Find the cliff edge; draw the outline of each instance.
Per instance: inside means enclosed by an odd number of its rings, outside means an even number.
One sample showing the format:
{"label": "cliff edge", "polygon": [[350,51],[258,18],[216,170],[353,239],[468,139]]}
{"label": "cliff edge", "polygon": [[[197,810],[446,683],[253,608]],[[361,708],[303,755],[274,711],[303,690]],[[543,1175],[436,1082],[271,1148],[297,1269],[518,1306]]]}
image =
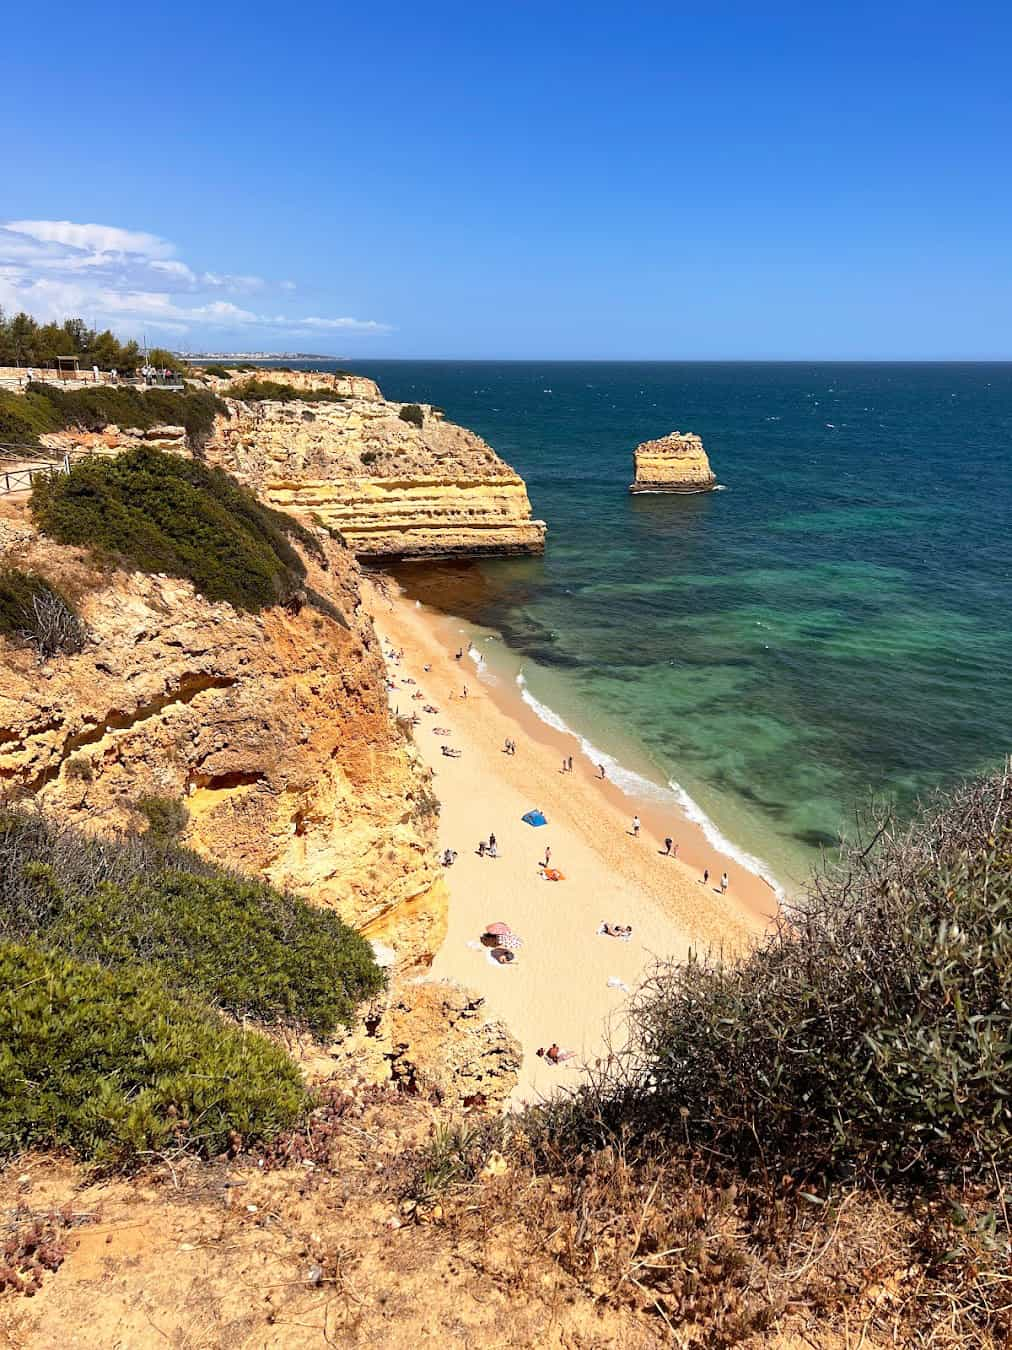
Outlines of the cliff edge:
{"label": "cliff edge", "polygon": [[713,490],[717,483],[699,435],[677,432],[642,443],[634,450],[634,481],[628,490],[632,493],[650,492],[695,493]]}
{"label": "cliff edge", "polygon": [[357,556],[365,558],[412,559],[445,556],[471,557],[543,553],[546,524],[534,519],[524,480],[475,433],[449,422],[432,405],[402,404],[373,397],[349,396],[335,402],[269,401],[243,402],[225,394],[230,416],[218,418],[203,453],[207,463],[219,465],[273,506],[313,518],[341,538]]}

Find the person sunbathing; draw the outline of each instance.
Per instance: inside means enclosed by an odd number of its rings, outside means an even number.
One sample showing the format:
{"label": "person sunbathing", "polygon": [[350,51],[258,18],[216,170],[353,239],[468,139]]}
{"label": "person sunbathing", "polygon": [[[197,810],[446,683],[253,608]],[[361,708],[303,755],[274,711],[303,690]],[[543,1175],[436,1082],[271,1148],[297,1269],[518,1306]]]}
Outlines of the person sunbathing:
{"label": "person sunbathing", "polygon": [[632,925],[611,924],[607,922],[603,922],[599,931],[605,935],[620,938],[626,938],[632,935]]}
{"label": "person sunbathing", "polygon": [[458,758],[462,756],[462,752],[459,748],[451,747],[445,744],[441,745],[441,753],[447,757]]}
{"label": "person sunbathing", "polygon": [[536,1052],[538,1056],[546,1059],[553,1064],[558,1064],[575,1057],[576,1052],[569,1050],[561,1050],[557,1043],[553,1042],[551,1046],[546,1049],[540,1047]]}
{"label": "person sunbathing", "polygon": [[512,963],[516,957],[513,951],[503,947],[497,947],[490,952],[492,959],[497,963],[502,965]]}

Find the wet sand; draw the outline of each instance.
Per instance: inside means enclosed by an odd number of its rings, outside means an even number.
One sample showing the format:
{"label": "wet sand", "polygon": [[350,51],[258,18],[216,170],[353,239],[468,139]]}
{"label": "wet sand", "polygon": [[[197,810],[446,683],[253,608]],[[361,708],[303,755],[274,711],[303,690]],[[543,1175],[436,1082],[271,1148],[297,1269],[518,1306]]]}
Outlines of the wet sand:
{"label": "wet sand", "polygon": [[[402,714],[419,714],[414,743],[435,773],[434,789],[441,803],[439,846],[458,850],[457,862],[445,872],[451,896],[448,935],[432,966],[432,978],[452,978],[483,993],[489,1015],[502,1017],[524,1046],[524,1063],[514,1101],[530,1100],[579,1078],[581,1064],[592,1063],[623,1040],[625,1001],[657,957],[685,958],[690,948],[739,953],[760,936],[777,911],[776,895],[765,881],[714,850],[699,827],[676,810],[631,797],[609,781],[601,781],[574,737],[544,725],[514,690],[481,679],[467,655],[460,624],[367,581],[366,599],[386,649],[404,650],[403,659],[389,663],[391,705]],[[478,941],[487,923],[502,921],[524,940],[514,963],[498,967]],[[554,1041],[577,1057],[557,1068],[535,1054]],[[601,921],[633,925],[629,942],[596,934]],[[545,881],[540,867],[547,846],[565,881]],[[478,841],[495,833],[499,857],[478,857]],[[532,807],[544,811],[549,825],[534,829],[520,819]],[[678,844],[678,858],[665,856],[663,840],[670,834]],[[715,887],[724,870],[731,880],[726,896]],[[442,756],[443,743],[462,750],[460,759]],[[516,755],[502,753],[507,736],[517,742]],[[630,831],[634,813],[642,820],[638,839]],[[561,772],[563,757],[573,756],[573,772]],[[424,702],[438,706],[438,715],[423,713]],[[709,885],[701,882],[704,867],[710,869]]]}

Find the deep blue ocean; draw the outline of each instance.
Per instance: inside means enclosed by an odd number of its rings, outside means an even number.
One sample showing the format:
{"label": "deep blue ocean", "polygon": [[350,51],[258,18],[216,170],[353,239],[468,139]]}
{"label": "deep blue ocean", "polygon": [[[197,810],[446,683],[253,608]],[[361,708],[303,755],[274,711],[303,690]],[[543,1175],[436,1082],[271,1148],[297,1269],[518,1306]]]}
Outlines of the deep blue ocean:
{"label": "deep blue ocean", "polygon": [[[362,361],[351,367],[377,379],[388,398],[432,402],[480,434],[525,477],[535,514],[549,525],[547,554],[537,559],[404,567],[399,574],[416,596],[498,634],[520,664],[531,693],[594,743],[659,783],[679,784],[730,839],[767,860],[784,880],[798,880],[821,846],[833,846],[873,794],[890,797],[904,813],[932,789],[998,763],[1012,748],[1012,488],[1012,364],[527,363]],[[675,429],[699,433],[723,490],[692,497],[628,495],[634,445]]]}

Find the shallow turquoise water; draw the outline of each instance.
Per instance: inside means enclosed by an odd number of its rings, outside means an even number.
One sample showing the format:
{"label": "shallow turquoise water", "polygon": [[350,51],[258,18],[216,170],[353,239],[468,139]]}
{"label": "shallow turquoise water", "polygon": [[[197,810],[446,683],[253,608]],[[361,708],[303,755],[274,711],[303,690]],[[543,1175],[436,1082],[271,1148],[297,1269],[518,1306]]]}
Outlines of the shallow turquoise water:
{"label": "shallow turquoise water", "polygon": [[[846,827],[871,790],[893,796],[904,811],[924,792],[1000,761],[1012,746],[1012,609],[1009,550],[1012,365],[480,363],[364,362],[354,367],[377,378],[389,397],[431,401],[484,436],[526,478],[536,514],[549,521],[549,547],[545,559],[404,567],[400,574],[416,596],[500,633],[521,662],[531,691],[602,748],[635,760],[654,780],[679,782],[728,836],[793,878]],[[628,496],[634,444],[674,429],[700,433],[724,491],[695,497]]]}

